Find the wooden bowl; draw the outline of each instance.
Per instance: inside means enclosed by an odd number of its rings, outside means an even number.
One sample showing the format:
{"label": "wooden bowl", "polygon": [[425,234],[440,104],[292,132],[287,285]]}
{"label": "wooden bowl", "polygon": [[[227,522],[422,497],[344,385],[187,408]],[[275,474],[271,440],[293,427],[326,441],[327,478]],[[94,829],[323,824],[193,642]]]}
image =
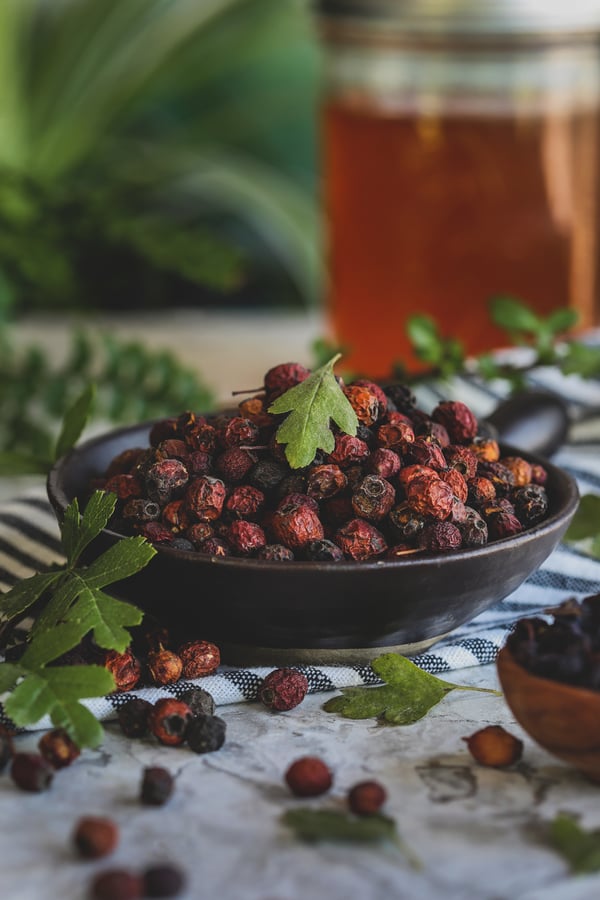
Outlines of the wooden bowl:
{"label": "wooden bowl", "polygon": [[548,752],[576,768],[596,783],[600,783],[600,691],[593,690],[567,684],[533,675],[516,662],[509,648],[505,646],[499,653],[497,659],[497,670],[506,701],[518,722],[529,735]]}

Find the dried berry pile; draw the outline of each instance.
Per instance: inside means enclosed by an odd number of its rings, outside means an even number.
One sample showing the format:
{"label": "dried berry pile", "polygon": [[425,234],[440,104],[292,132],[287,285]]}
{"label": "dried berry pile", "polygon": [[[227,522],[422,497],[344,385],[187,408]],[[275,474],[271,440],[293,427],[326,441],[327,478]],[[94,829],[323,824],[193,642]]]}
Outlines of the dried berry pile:
{"label": "dried berry pile", "polygon": [[283,417],[268,412],[272,401],[311,375],[303,366],[287,363],[275,367],[265,374],[263,392],[240,402],[237,411],[208,417],[189,412],[154,424],[150,434],[150,448],[131,448],[117,456],[94,486],[117,494],[118,503],[111,527],[122,534],[143,534],[151,543],[213,556],[253,557],[264,560],[334,561],[402,558],[405,554],[470,548],[517,534],[541,521],[547,513],[546,470],[517,456],[501,457],[497,442],[478,435],[478,422],[469,408],[460,401],[441,402],[430,415],[419,409],[407,388],[399,384],[383,387],[362,379],[340,387],[360,422],[355,437],[337,430],[333,452],[318,451],[310,466],[293,470],[276,435]]}
{"label": "dried berry pile", "polygon": [[586,598],[580,602],[574,599],[568,600],[552,611],[554,620],[551,624],[539,617],[521,619],[507,640],[507,645],[516,662],[535,675],[553,680],[600,691],[600,593]]}

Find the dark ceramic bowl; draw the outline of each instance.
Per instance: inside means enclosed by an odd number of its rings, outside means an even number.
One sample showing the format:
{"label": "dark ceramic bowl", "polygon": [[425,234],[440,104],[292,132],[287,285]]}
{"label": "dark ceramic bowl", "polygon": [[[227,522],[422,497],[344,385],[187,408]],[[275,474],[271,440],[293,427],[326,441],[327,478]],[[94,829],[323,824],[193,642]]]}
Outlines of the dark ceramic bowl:
{"label": "dark ceramic bowl", "polygon": [[[273,562],[236,558],[214,558],[158,546],[156,556],[143,571],[117,585],[119,594],[157,617],[162,624],[219,643],[226,663],[365,662],[389,648],[408,654],[418,653],[514,591],[550,555],[568,526],[578,503],[577,487],[569,475],[546,461],[523,453],[530,461],[541,462],[548,470],[549,515],[541,524],[519,535],[465,551],[411,556],[393,561],[351,562]],[[104,472],[112,459],[127,447],[148,446],[150,423],[116,430],[82,444],[56,463],[48,478],[48,495],[60,521],[73,497],[85,498],[90,480]],[[123,537],[107,528],[90,547],[90,556],[98,555]],[[520,452],[504,446],[505,455]]]}

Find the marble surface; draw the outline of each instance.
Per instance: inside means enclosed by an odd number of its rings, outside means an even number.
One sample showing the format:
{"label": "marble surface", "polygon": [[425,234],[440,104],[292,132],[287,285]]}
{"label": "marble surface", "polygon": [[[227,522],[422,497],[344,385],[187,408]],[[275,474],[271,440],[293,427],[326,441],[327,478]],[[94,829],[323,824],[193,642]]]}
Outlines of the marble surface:
{"label": "marble surface", "polygon": [[[571,877],[563,860],[544,843],[543,827],[559,810],[578,814],[586,827],[600,827],[600,789],[535,745],[514,722],[502,697],[454,690],[422,720],[409,727],[380,727],[372,721],[349,721],[324,712],[321,707],[330,694],[311,695],[295,710],[275,715],[255,702],[225,706],[218,710],[227,723],[227,741],[220,751],[198,757],[186,748],[167,748],[151,740],[133,741],[123,737],[115,724],[108,724],[102,748],[85,752],[70,768],[58,773],[49,791],[32,796],[17,790],[6,773],[0,778],[0,896],[12,900],[84,900],[94,873],[116,865],[142,869],[153,862],[172,861],[188,873],[186,900],[306,900],[389,900],[393,898],[464,900],[590,900],[600,896],[600,876]],[[314,845],[300,843],[279,820],[284,810],[297,805],[341,809],[349,786],[367,778],[378,778],[388,790],[387,813],[396,819],[401,836],[421,861],[422,869],[413,869],[399,850],[389,845],[374,847],[326,843]],[[525,740],[523,759],[510,770],[492,770],[474,762],[461,739],[487,724],[501,724]],[[75,821],[83,814],[111,815],[121,826],[121,844],[110,858],[93,863],[77,860],[69,842]],[[293,759],[308,754],[321,756],[334,771],[334,786],[327,796],[301,801],[292,797],[282,778]],[[142,768],[147,765],[164,765],[176,775],[176,791],[168,804],[161,808],[142,807],[137,798]],[[451,673],[453,682],[495,687],[495,668],[490,666]],[[19,749],[34,749],[39,734],[18,737]]]}

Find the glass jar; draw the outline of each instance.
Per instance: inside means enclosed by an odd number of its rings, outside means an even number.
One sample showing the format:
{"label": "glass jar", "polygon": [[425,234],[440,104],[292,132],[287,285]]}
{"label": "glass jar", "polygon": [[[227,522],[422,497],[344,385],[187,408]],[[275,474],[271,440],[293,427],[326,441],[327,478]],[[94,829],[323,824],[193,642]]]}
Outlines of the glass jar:
{"label": "glass jar", "polygon": [[320,31],[326,47],[323,116],[323,188],[328,230],[329,309],[334,338],[346,348],[345,365],[373,377],[386,377],[397,360],[414,367],[405,330],[406,318],[417,312],[432,315],[446,335],[458,337],[472,354],[506,343],[506,336],[491,324],[488,304],[493,295],[513,295],[543,314],[568,304],[578,310],[582,327],[598,323],[599,295],[600,11],[599,0],[574,0],[561,4],[544,0],[323,0],[319,4]]}

